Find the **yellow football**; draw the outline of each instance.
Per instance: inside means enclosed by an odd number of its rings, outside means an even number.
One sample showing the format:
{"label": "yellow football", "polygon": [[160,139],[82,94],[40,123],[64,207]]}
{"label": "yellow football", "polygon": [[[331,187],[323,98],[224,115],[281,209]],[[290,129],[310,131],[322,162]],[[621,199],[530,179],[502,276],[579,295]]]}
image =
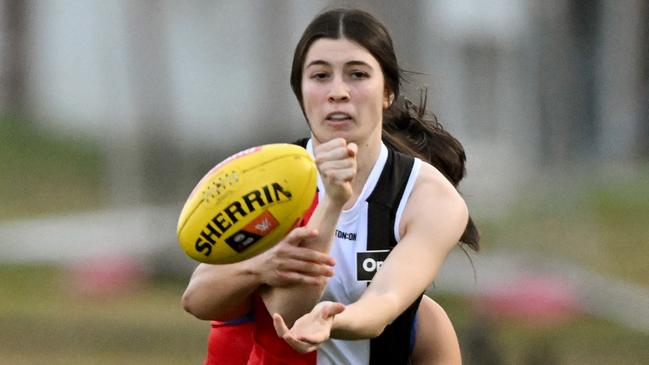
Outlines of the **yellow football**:
{"label": "yellow football", "polygon": [[233,263],[249,258],[273,246],[290,231],[309,208],[316,194],[317,169],[313,160],[304,148],[290,144],[269,144],[248,149],[229,157],[210,170],[198,183],[182,208],[177,227],[177,233],[180,246],[187,255],[200,262],[215,264]]}

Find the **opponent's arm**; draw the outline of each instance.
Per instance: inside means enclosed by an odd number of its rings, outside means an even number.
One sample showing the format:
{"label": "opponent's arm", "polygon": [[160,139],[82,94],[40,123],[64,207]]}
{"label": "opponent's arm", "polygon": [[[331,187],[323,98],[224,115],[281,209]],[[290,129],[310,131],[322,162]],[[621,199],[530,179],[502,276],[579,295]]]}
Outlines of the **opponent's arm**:
{"label": "opponent's arm", "polygon": [[245,315],[251,308],[250,296],[260,284],[259,277],[246,264],[236,263],[235,264],[221,265],[199,264],[193,273],[186,289],[182,297],[182,303],[184,310],[203,320],[230,320]]}
{"label": "opponent's arm", "polygon": [[[365,292],[358,301],[347,306],[340,314],[328,316],[330,329],[329,336],[344,339],[362,339],[375,337],[382,333],[385,327],[395,319],[430,285],[451,249],[456,245],[467,224],[468,214],[465,203],[452,185],[436,170],[428,165],[423,165],[415,187],[402,217],[402,238],[399,244],[393,249]],[[277,332],[292,345],[299,341],[311,346],[322,342],[328,338],[310,336],[309,332],[313,327],[313,321],[322,321],[325,312],[330,313],[338,312],[329,307],[337,303],[321,303],[310,313],[299,319],[289,332],[280,320],[280,316],[274,316]]]}
{"label": "opponent's arm", "polygon": [[[307,226],[318,231],[319,235],[306,238],[301,245],[327,254],[330,250],[336,225],[344,205],[352,194],[351,182],[356,175],[356,160],[357,146],[353,143],[348,145],[343,138],[338,138],[319,145],[315,151],[316,163],[326,191],[323,198],[318,204]],[[284,317],[288,323],[292,324],[295,319],[310,311],[320,298],[327,282],[323,280],[319,286],[301,284],[284,287],[266,287],[261,290],[262,297],[269,313],[278,313]]]}
{"label": "opponent's arm", "polygon": [[462,365],[460,348],[457,335],[448,316],[442,307],[428,296],[424,295],[417,310],[416,335],[415,342],[412,354],[412,361],[413,365]]}
{"label": "opponent's arm", "polygon": [[316,235],[313,229],[305,228],[296,228],[272,248],[252,258],[236,263],[224,265],[200,264],[195,270],[182,297],[182,304],[185,310],[200,319],[207,320],[227,320],[237,318],[247,313],[251,307],[251,296],[261,285],[282,286],[299,284],[319,286],[324,281],[324,277],[332,275],[334,261],[330,256],[311,249],[298,246],[303,240]]}

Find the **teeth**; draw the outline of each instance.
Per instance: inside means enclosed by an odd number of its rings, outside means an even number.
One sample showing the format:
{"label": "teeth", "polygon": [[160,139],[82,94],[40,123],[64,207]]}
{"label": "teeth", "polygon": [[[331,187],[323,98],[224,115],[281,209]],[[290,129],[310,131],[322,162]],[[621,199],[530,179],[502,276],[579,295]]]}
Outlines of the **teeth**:
{"label": "teeth", "polygon": [[346,114],[342,113],[335,113],[330,115],[329,115],[327,119],[334,120],[345,120],[350,118],[350,116]]}

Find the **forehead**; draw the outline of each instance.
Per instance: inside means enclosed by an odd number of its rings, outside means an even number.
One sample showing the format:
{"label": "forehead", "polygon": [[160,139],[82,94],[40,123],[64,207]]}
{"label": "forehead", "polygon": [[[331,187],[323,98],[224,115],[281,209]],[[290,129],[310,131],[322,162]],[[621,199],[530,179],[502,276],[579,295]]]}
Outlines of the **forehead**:
{"label": "forehead", "polygon": [[356,43],[345,38],[336,39],[322,38],[313,42],[310,47],[305,58],[304,67],[315,61],[324,62],[333,65],[343,65],[347,63],[359,61],[367,64],[372,67],[379,67],[379,63],[367,49]]}

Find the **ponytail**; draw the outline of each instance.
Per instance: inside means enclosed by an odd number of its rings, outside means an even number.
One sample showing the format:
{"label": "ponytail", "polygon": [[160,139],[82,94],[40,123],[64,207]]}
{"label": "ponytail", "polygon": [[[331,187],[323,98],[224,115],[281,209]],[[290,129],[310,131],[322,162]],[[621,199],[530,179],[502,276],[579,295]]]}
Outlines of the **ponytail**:
{"label": "ponytail", "polygon": [[[419,158],[435,167],[457,188],[460,182],[466,174],[465,162],[466,156],[462,144],[443,128],[434,115],[426,113],[426,94],[424,90],[421,95],[419,106],[406,99],[399,99],[385,112],[383,124],[383,140],[386,145],[400,152]],[[479,232],[470,216],[467,225],[459,241],[477,252],[479,248]]]}

